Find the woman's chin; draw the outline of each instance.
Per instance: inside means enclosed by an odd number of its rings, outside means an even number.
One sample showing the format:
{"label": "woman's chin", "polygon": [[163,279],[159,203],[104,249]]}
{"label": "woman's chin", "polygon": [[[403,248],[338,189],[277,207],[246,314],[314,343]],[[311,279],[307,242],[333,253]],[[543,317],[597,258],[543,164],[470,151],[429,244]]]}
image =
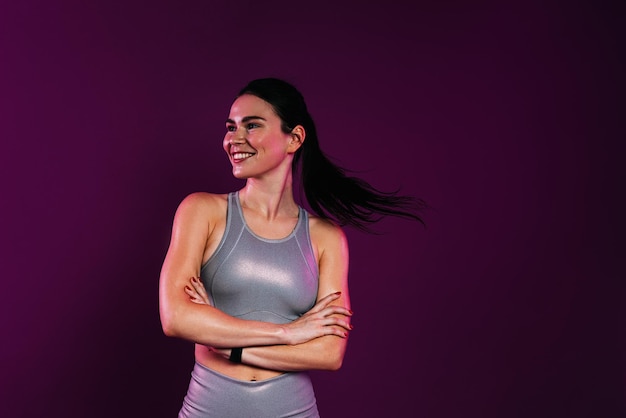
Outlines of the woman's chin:
{"label": "woman's chin", "polygon": [[245,173],[239,170],[233,169],[232,173],[233,177],[237,178],[238,179],[247,179],[249,176]]}

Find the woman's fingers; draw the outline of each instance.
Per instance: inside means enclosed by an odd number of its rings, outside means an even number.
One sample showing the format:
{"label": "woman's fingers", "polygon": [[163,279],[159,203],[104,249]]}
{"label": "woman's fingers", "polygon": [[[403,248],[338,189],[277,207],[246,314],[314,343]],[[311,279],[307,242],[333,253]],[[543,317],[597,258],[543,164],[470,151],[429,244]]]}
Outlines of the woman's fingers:
{"label": "woman's fingers", "polygon": [[288,325],[292,340],[291,344],[296,344],[308,341],[312,339],[327,335],[333,335],[346,338],[353,327],[350,323],[350,318],[352,315],[352,311],[340,305],[330,305],[330,303],[336,300],[340,297],[340,293],[336,292],[323,298],[310,310],[299,318]]}
{"label": "woman's fingers", "polygon": [[199,278],[195,277],[192,277],[190,281],[192,285],[198,294],[204,299],[208,299],[206,291],[202,282]]}
{"label": "woman's fingers", "polygon": [[334,315],[341,315],[345,317],[351,317],[353,313],[352,311],[340,305],[330,305],[315,311],[312,309],[304,315],[304,317],[324,319],[322,318],[328,318]]}
{"label": "woman's fingers", "polygon": [[325,326],[332,326],[332,325],[341,327],[347,330],[352,330],[353,327],[350,322],[346,321],[346,320],[334,317],[328,317],[326,321]]}
{"label": "woman's fingers", "polygon": [[189,295],[192,302],[202,304],[210,304],[209,298],[207,293],[200,279],[193,276],[190,280],[190,285],[185,286],[185,292]]}
{"label": "woman's fingers", "polygon": [[342,306],[338,305],[332,305],[328,307],[327,307],[323,310],[324,314],[324,316],[328,316],[336,314],[340,314],[341,315],[350,317],[353,313],[352,311]]}
{"label": "woman's fingers", "polygon": [[348,334],[353,328],[352,324],[348,320],[336,317],[328,317],[319,323],[329,335],[337,335],[345,338]]}
{"label": "woman's fingers", "polygon": [[185,286],[184,290],[185,292],[189,297],[192,302],[200,304],[205,304],[205,303],[195,290],[195,289],[190,286]]}
{"label": "woman's fingers", "polygon": [[320,300],[307,312],[312,314],[317,313],[321,311],[326,308],[329,304],[335,300],[336,300],[341,296],[341,292],[334,292],[320,299]]}

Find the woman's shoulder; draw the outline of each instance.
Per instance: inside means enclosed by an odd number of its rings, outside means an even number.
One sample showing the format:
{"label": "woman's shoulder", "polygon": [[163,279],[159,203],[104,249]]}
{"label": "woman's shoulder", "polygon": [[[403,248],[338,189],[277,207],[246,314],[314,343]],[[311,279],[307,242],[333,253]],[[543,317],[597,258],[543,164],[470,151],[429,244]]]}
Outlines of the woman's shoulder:
{"label": "woman's shoulder", "polygon": [[312,240],[322,246],[335,245],[338,243],[346,243],[346,236],[342,228],[331,220],[322,218],[314,215],[309,214],[309,228]]}
{"label": "woman's shoulder", "polygon": [[227,202],[228,194],[220,194],[205,192],[194,192],[189,194],[182,200],[181,204],[192,205],[204,205],[219,204]]}
{"label": "woman's shoulder", "polygon": [[222,212],[222,210],[226,208],[228,200],[228,194],[219,194],[204,192],[193,192],[186,196],[180,203],[178,207],[177,212],[181,214],[204,214],[208,215]]}

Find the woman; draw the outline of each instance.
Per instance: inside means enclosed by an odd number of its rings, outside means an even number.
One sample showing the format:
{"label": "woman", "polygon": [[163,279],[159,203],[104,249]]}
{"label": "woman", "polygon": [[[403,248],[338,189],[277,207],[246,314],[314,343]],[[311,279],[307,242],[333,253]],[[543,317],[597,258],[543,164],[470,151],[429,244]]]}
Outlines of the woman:
{"label": "woman", "polygon": [[[424,206],[421,201],[378,191],[359,179],[349,177],[320,151],[314,124],[303,98],[296,88],[281,80],[268,78],[253,81],[242,89],[230,109],[223,146],[232,165],[233,176],[247,180],[242,190],[226,195],[194,192],[182,201],[175,215],[170,246],[163,265],[160,282],[160,315],[165,334],[195,342],[195,363],[190,384],[178,417],[319,417],[313,390],[306,370],[338,370],[342,364],[349,332],[352,328],[348,284],[348,246],[341,226],[350,225],[364,229],[384,215],[402,216],[422,221],[414,212]],[[294,201],[292,183],[294,174],[299,174],[308,203],[317,216],[310,215]]]}

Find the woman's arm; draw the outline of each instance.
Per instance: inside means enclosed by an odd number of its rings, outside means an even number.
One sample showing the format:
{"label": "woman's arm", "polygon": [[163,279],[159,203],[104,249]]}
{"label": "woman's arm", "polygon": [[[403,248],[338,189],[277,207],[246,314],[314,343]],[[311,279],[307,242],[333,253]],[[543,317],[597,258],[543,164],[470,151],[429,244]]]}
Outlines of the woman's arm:
{"label": "woman's arm", "polygon": [[[340,228],[327,224],[319,225],[316,231],[312,230],[312,237],[318,242],[320,275],[319,279],[318,304],[324,300],[324,295],[334,294],[337,296],[330,302],[330,306],[342,307],[332,316],[341,326],[331,325],[338,334],[332,335],[322,336],[303,343],[293,345],[247,346],[243,349],[242,362],[254,366],[281,371],[322,370],[338,370],[342,365],[347,343],[347,330],[352,329],[350,322],[351,315],[348,288],[348,244],[343,232]],[[317,305],[308,312],[287,326],[297,326],[301,323],[310,320],[310,316],[316,315]],[[226,357],[230,355],[230,349],[221,349],[216,351]],[[190,298],[197,292],[203,289],[194,289],[189,294]],[[339,334],[345,337],[340,339]],[[335,294],[341,292],[340,296]]]}
{"label": "woman's arm", "polygon": [[317,320],[297,328],[258,321],[243,320],[228,315],[209,305],[194,303],[185,292],[185,286],[189,284],[190,277],[198,277],[205,248],[219,216],[225,216],[225,204],[220,196],[203,193],[195,193],[184,199],[176,211],[170,244],[161,272],[159,290],[160,315],[163,330],[166,335],[181,338],[202,344],[217,347],[259,346],[281,344],[299,344],[324,335],[344,335],[340,327],[335,327],[338,321],[330,317],[337,312],[337,308],[324,306],[316,315]]}
{"label": "woman's arm", "polygon": [[159,292],[160,314],[163,331],[168,336],[177,337],[203,344],[208,344],[220,347],[230,347],[254,341],[261,345],[282,343],[286,341],[284,329],[261,322],[245,321],[229,316],[209,305],[201,305],[191,302],[184,292],[184,288],[190,277],[198,276],[205,248],[211,232],[215,227],[218,216],[222,216],[223,208],[219,201],[221,197],[203,193],[195,193],[190,195],[181,202],[175,214],[170,244],[161,270]]}

